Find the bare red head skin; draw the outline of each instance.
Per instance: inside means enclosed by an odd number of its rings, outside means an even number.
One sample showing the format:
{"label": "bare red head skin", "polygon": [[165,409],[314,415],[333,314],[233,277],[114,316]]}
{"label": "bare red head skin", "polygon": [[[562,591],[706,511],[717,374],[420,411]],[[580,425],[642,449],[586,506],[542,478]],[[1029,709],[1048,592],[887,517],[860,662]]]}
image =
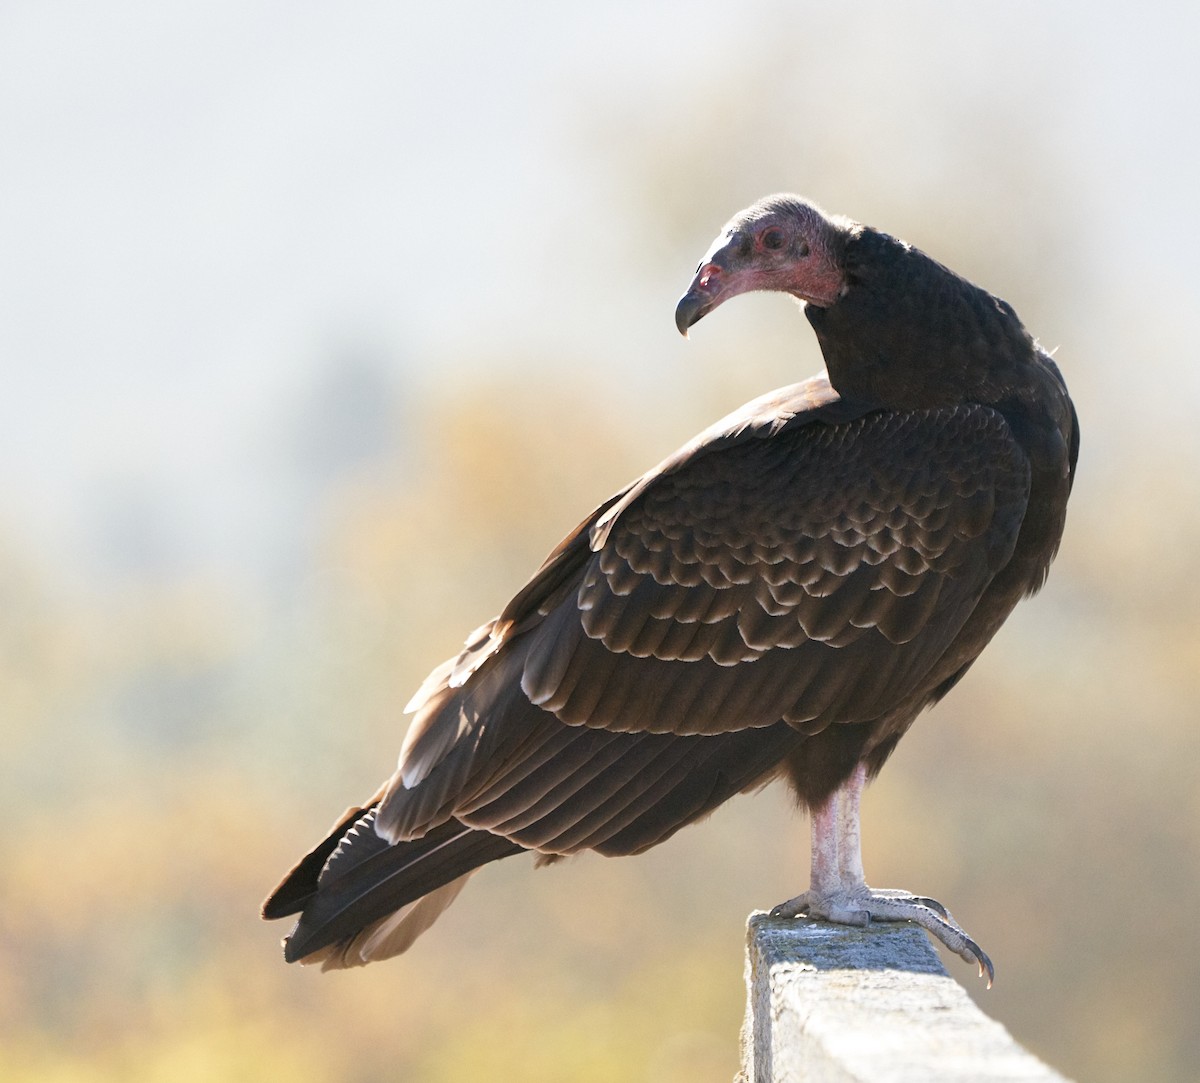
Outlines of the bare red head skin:
{"label": "bare red head skin", "polygon": [[797,195],[775,195],[763,199],[735,216],[725,227],[699,265],[691,284],[676,307],[676,326],[686,338],[689,328],[723,302],[741,293],[763,290],[786,292],[809,304],[827,308],[842,295],[847,283],[840,262],[842,240],[851,223],[825,215],[820,209]]}

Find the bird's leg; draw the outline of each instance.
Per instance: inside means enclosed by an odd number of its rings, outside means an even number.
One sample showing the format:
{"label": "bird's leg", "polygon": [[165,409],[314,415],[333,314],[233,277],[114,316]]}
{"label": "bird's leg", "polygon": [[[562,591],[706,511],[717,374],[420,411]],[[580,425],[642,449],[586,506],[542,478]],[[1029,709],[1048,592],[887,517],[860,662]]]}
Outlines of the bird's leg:
{"label": "bird's leg", "polygon": [[[845,893],[842,886],[843,874],[841,804],[841,790],[834,792],[824,803],[811,811],[811,869],[809,891],[773,908],[771,914],[775,917],[794,917],[804,914],[844,924],[865,925],[869,923],[870,914],[858,909],[852,910],[838,904]],[[861,858],[856,860],[861,869]]]}
{"label": "bird's leg", "polygon": [[919,903],[935,911],[945,919],[949,913],[942,904],[930,898],[917,896],[901,889],[869,889],[866,884],[861,851],[861,797],[867,781],[867,765],[860,760],[851,776],[838,791],[838,846],[840,882],[844,890],[852,894],[867,889],[875,897],[902,899]]}
{"label": "bird's leg", "polygon": [[860,817],[861,795],[866,783],[866,765],[860,760],[849,779],[836,792],[838,811],[837,827],[839,843],[839,871],[842,884],[847,887],[865,883],[865,876],[862,863]]}
{"label": "bird's leg", "polygon": [[874,898],[903,900],[920,904],[935,911],[945,919],[949,913],[942,904],[930,898],[917,896],[901,889],[869,889],[866,885],[861,853],[861,798],[866,782],[866,764],[860,761],[851,776],[838,792],[839,873],[841,885],[847,893],[856,894],[866,890]]}
{"label": "bird's leg", "polygon": [[860,763],[847,781],[826,802],[812,813],[812,871],[809,891],[772,909],[772,917],[795,917],[801,914],[841,924],[864,926],[873,921],[911,921],[922,926],[948,948],[978,966],[980,976],[986,974],[989,988],[995,972],[989,958],[957,923],[941,903],[905,891],[869,888],[865,881],[861,855],[860,802],[866,779],[866,764]]}
{"label": "bird's leg", "polygon": [[840,881],[840,835],[838,829],[838,806],[837,795],[833,794],[822,806],[812,812],[811,823],[811,858],[810,893],[826,895],[837,889]]}

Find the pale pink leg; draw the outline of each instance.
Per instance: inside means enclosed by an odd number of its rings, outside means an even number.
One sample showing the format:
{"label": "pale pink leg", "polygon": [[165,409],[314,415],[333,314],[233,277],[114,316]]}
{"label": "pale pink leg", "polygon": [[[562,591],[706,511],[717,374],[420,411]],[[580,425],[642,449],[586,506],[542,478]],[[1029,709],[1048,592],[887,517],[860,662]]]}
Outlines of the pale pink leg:
{"label": "pale pink leg", "polygon": [[840,853],[839,804],[836,793],[823,805],[811,814],[811,868],[810,881],[812,888],[820,892],[828,892],[836,889],[840,881]]}
{"label": "pale pink leg", "polygon": [[939,902],[901,890],[869,888],[865,882],[861,853],[860,802],[866,779],[866,764],[860,763],[847,781],[822,806],[813,811],[811,825],[812,846],[810,888],[805,893],[772,909],[771,916],[793,918],[801,915],[846,925],[865,926],[873,920],[888,921],[909,920],[923,927],[948,948],[978,966],[981,977],[986,973],[989,988],[995,972],[989,959]]}
{"label": "pale pink leg", "polygon": [[843,886],[865,885],[861,853],[860,809],[862,792],[866,782],[866,764],[860,761],[850,778],[843,785],[836,796],[838,807],[839,865],[840,879]]}

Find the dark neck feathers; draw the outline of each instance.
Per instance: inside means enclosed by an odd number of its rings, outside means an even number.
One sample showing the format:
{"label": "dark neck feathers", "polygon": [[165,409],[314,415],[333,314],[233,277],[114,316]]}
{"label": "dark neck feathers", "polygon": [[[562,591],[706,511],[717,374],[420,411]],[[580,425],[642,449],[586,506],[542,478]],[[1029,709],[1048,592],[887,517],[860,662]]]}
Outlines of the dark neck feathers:
{"label": "dark neck feathers", "polygon": [[818,337],[832,385],[845,398],[897,409],[931,408],[968,401],[998,403],[1027,379],[1027,367],[1036,357],[1035,346],[1011,307],[917,250],[880,231],[855,226],[846,234],[842,259],[847,281],[846,293],[828,309],[808,305],[805,312]]}

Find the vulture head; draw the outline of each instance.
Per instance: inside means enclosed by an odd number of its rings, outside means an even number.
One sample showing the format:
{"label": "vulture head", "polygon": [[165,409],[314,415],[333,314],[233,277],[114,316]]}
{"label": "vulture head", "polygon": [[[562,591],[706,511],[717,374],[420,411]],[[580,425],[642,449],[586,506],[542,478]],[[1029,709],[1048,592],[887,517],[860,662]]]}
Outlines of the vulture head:
{"label": "vulture head", "polygon": [[814,205],[795,195],[774,195],[759,201],[730,220],[701,261],[690,286],[676,307],[676,325],[685,338],[690,327],[723,302],[741,293],[761,290],[784,291],[813,306],[828,307],[842,295],[846,283],[839,257],[849,221],[830,218]]}

